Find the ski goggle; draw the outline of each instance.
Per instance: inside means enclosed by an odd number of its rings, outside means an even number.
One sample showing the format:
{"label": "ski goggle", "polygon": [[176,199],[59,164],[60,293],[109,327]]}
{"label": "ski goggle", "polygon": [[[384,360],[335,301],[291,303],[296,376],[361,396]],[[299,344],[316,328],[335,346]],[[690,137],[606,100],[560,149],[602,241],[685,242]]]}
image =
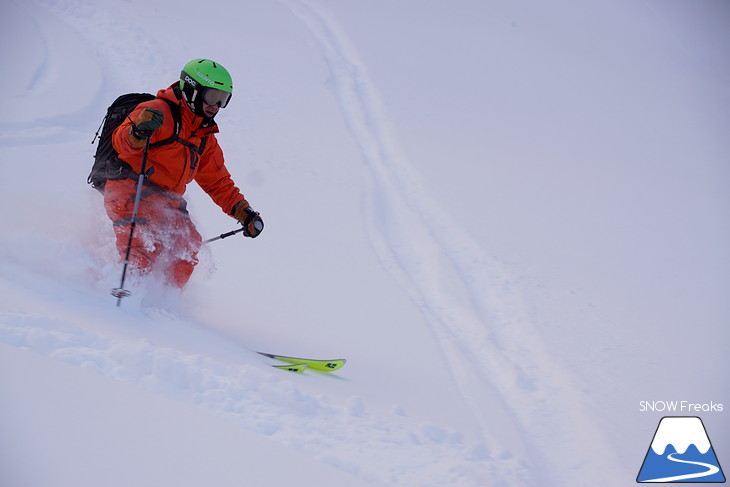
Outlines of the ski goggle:
{"label": "ski goggle", "polygon": [[222,108],[225,108],[229,102],[232,94],[215,88],[204,88],[202,92],[202,98],[205,103],[209,105],[217,105]]}

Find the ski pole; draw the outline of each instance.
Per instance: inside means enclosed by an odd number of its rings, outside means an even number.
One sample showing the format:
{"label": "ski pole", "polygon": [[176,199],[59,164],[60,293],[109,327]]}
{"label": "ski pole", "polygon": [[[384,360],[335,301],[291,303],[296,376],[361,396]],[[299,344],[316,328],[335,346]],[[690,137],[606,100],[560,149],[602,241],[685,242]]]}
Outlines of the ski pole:
{"label": "ski pole", "polygon": [[150,138],[147,137],[144,148],[140,172],[138,177],[137,188],[131,220],[129,238],[123,265],[123,269],[121,277],[120,286],[111,290],[111,294],[117,298],[117,308],[121,305],[122,298],[130,296],[131,292],[124,289],[124,285],[129,261],[134,232],[136,225],[137,217],[144,180],[146,176],[146,166],[150,142]]}
{"label": "ski pole", "polygon": [[244,227],[225,233],[221,234],[218,236],[208,239],[203,242],[205,244],[222,239],[232,236],[236,234],[244,231]]}

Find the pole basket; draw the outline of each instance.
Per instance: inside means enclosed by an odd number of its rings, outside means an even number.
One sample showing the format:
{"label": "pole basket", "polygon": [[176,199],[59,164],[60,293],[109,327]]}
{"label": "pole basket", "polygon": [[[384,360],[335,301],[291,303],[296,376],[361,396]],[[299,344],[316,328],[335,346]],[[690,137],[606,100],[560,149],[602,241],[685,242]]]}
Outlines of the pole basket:
{"label": "pole basket", "polygon": [[131,291],[120,288],[115,288],[111,290],[111,295],[119,299],[131,296],[132,295]]}

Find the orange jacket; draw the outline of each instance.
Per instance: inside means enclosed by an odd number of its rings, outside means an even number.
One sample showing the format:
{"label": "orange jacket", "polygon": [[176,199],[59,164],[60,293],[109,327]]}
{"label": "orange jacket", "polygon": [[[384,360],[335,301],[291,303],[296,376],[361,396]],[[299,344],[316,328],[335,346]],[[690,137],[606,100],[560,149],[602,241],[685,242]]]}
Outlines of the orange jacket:
{"label": "orange jacket", "polygon": [[[204,125],[204,119],[195,115],[188,107],[185,101],[177,97],[173,85],[166,89],[158,91],[157,96],[175,102],[180,106],[181,122],[179,137],[199,148],[203,137],[207,137],[202,154],[197,154],[179,141],[149,149],[146,169],[153,167],[154,171],[148,179],[156,185],[168,191],[183,195],[189,182],[195,180],[200,186],[224,212],[230,215],[235,204],[244,199],[240,191],[235,185],[224,163],[224,157],[215,135],[219,130],[215,123]],[[136,173],[140,172],[142,163],[143,149],[133,148],[128,139],[132,123],[143,109],[148,107],[160,110],[164,116],[163,126],[154,132],[150,139],[150,143],[170,138],[174,133],[174,121],[168,103],[160,98],[138,105],[129,116],[115,131],[112,138],[112,144],[119,154],[119,158],[129,164]]]}

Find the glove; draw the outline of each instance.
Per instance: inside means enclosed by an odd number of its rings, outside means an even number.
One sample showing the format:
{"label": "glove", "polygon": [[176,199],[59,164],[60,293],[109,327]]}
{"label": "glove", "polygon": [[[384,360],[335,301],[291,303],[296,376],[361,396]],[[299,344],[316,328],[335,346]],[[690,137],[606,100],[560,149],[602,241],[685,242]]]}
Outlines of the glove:
{"label": "glove", "polygon": [[140,147],[145,144],[140,142],[150,138],[151,134],[162,126],[164,119],[163,113],[159,110],[152,108],[146,108],[137,116],[136,120],[132,126],[129,136],[130,143],[135,147]]}
{"label": "glove", "polygon": [[244,199],[235,205],[232,213],[233,217],[243,225],[244,229],[243,234],[248,237],[255,238],[264,230],[264,224],[260,214],[252,209],[247,201]]}

